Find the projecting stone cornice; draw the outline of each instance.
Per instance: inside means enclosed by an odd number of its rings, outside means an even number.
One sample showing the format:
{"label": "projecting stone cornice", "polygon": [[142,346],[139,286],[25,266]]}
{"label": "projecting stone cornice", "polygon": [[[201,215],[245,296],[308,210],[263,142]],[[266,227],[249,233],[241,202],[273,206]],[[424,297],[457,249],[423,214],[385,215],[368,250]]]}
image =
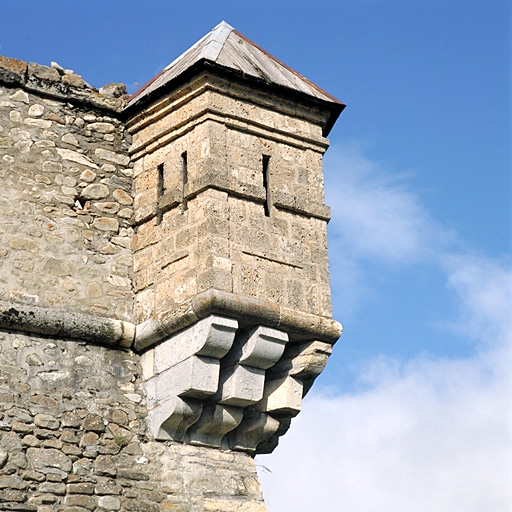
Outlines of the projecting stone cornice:
{"label": "projecting stone cornice", "polygon": [[154,439],[175,441],[254,453],[266,453],[274,449],[279,437],[288,429],[291,419],[300,412],[302,399],[316,377],[322,370],[331,352],[331,345],[318,341],[292,343],[286,331],[261,325],[250,328],[241,327],[235,318],[212,314],[189,327],[169,336],[165,340],[146,351],[142,356],[143,379],[147,397],[149,430]]}
{"label": "projecting stone cornice", "polygon": [[138,325],[126,321],[54,308],[49,308],[4,301],[0,301],[0,328],[18,331],[24,331],[86,341],[90,343],[131,348],[137,351],[143,351],[181,330],[213,314],[224,315],[237,319],[242,326],[247,327],[262,325],[286,331],[292,341],[320,340],[333,345],[341,335],[343,329],[337,321],[324,317],[282,307],[268,300],[234,294],[212,289],[197,295],[177,311],[171,310],[161,313]]}
{"label": "projecting stone cornice", "polygon": [[182,311],[162,313],[137,326],[129,322],[55,309],[0,301],[0,328],[80,340],[116,347],[132,348],[143,353],[141,357],[143,380],[147,398],[149,430],[152,438],[257,453],[273,451],[278,439],[287,430],[291,418],[300,412],[302,399],[327,362],[333,344],[341,333],[341,326],[333,320],[281,307],[268,301],[210,289],[194,297]]}
{"label": "projecting stone cornice", "polygon": [[337,321],[324,317],[295,310],[280,306],[268,300],[244,296],[212,289],[197,295],[178,311],[170,310],[157,315],[137,326],[134,346],[135,350],[143,350],[157,343],[162,339],[212,314],[224,315],[236,318],[245,327],[251,327],[257,325],[263,325],[286,331],[294,342],[315,339],[334,344],[341,335],[342,327]]}
{"label": "projecting stone cornice", "polygon": [[128,347],[132,346],[135,338],[135,327],[133,323],[120,320],[64,310],[56,308],[49,308],[20,304],[12,302],[0,301],[0,328],[17,331],[25,331],[38,334],[80,340],[102,345]]}

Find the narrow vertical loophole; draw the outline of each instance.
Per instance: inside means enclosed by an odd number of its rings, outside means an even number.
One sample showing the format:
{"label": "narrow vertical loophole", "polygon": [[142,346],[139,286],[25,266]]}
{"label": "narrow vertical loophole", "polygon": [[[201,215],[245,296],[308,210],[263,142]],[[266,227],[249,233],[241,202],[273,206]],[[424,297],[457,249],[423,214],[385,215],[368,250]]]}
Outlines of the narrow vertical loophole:
{"label": "narrow vertical loophole", "polygon": [[270,196],[269,177],[269,165],[270,155],[262,155],[262,166],[263,182],[263,186],[265,190],[265,194],[264,209],[265,216],[270,217],[270,208],[271,200]]}
{"label": "narrow vertical loophole", "polygon": [[165,191],[164,176],[164,163],[157,165],[157,174],[158,172],[157,181],[157,224],[161,223],[163,215],[162,210],[160,206],[160,199],[163,195]]}
{"label": "narrow vertical loophole", "polygon": [[183,152],[181,155],[182,165],[182,202],[183,210],[187,210],[188,205],[186,195],[188,179],[187,156],[187,152]]}

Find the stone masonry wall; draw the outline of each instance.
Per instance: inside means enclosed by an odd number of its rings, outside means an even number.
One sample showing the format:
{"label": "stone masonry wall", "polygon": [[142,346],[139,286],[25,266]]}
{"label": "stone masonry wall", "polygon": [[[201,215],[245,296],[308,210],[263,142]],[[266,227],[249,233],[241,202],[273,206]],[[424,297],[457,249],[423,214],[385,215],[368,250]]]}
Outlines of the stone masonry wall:
{"label": "stone masonry wall", "polygon": [[[266,511],[252,457],[244,452],[221,450],[166,441],[154,441],[147,431],[147,405],[140,369],[140,355],[128,350],[91,344],[82,330],[83,342],[7,329],[0,330],[0,510],[35,512],[173,511],[177,512]],[[86,313],[91,320],[99,316],[126,321],[133,329],[132,250],[134,207],[132,197],[132,166],[128,152],[130,137],[120,119],[124,103],[121,86],[108,86],[99,91],[88,86],[79,76],[58,66],[46,67],[0,57],[0,299],[3,307],[12,303],[8,325],[14,325],[16,315],[54,311],[57,330],[73,324],[73,313]]]}
{"label": "stone masonry wall", "polygon": [[252,458],[243,452],[229,452],[168,442],[152,442],[146,435],[146,404],[141,381],[140,357],[131,352],[56,339],[0,331],[0,510],[14,510],[28,512],[81,512],[92,511],[151,512],[170,511],[179,512],[236,511],[265,512]]}
{"label": "stone masonry wall", "polygon": [[[162,310],[178,310],[196,294],[213,289],[255,298],[263,297],[280,306],[326,317],[331,316],[326,227],[330,212],[324,201],[322,157],[328,143],[322,135],[321,113],[306,109],[278,97],[262,96],[256,91],[224,83],[220,79],[199,77],[183,88],[180,94],[173,91],[147,108],[141,116],[128,121],[129,130],[133,134],[132,157],[134,161],[135,207],[134,267],[135,321],[139,324]],[[182,175],[186,164],[186,184]],[[265,173],[264,157],[269,167]]]}
{"label": "stone masonry wall", "polygon": [[[115,83],[96,91],[71,71],[0,57],[0,434],[0,511],[39,512],[215,512],[266,512],[251,453],[272,450],[300,408],[301,399],[323,367],[342,327],[331,319],[326,233],[329,210],[323,199],[322,156],[329,142],[322,135],[328,114],[325,109],[227,80],[225,76],[203,73],[136,113],[126,109],[125,88]],[[172,339],[185,327],[207,322],[211,315],[220,315],[241,329],[220,355],[217,336],[209,331],[203,346],[143,380],[141,360],[152,361],[153,351],[168,342],[173,357]],[[229,422],[209,413],[228,411],[239,406],[235,440],[226,451],[202,434],[212,426],[224,435]],[[173,388],[166,379],[178,367],[188,370],[178,383],[204,377],[205,371],[192,371],[189,362],[208,366],[215,386],[205,390]],[[196,445],[178,443],[167,421],[177,418],[192,425],[187,435]],[[150,433],[147,417],[158,412],[164,436]],[[255,377],[258,396],[238,396],[247,386],[246,374]],[[151,404],[151,389],[158,381],[158,404]],[[195,407],[200,415],[191,419],[185,406]],[[187,351],[198,340],[184,337]],[[170,405],[186,405],[176,412]]]}
{"label": "stone masonry wall", "polygon": [[[129,141],[114,109],[98,105],[109,100],[90,88],[75,74],[65,74],[57,69],[3,58],[0,62],[0,80],[0,123],[0,299],[42,306],[49,306],[130,320],[132,312],[131,268],[132,262],[130,247],[132,209],[131,186],[132,171],[127,151]],[[17,74],[5,75],[13,68]]]}

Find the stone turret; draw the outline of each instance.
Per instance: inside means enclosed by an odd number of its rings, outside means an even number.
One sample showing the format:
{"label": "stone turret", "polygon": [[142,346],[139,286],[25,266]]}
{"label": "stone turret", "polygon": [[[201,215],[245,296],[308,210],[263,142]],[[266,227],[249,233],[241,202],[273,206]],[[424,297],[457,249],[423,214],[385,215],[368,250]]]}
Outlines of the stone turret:
{"label": "stone turret", "polygon": [[322,156],[329,144],[324,137],[344,106],[262,50],[223,22],[131,98],[126,108],[128,129],[134,139],[130,150],[134,167],[135,213],[134,262],[135,318],[138,325],[135,348],[146,351],[143,357],[153,436],[247,450],[269,450],[268,437],[282,433],[299,409],[302,396],[319,369],[316,359],[312,369],[291,370],[292,361],[309,352],[325,358],[341,330],[331,317],[326,228],[330,212],[324,201]]}
{"label": "stone turret", "polygon": [[326,230],[330,212],[324,201],[322,157],[329,144],[326,137],[344,105],[222,22],[129,99],[118,83],[96,90],[72,72],[54,64],[50,67],[0,57],[0,240],[0,489],[0,503],[9,509],[41,512],[75,506],[90,510],[231,510],[240,506],[249,511],[265,510],[251,457],[272,451],[301,407],[301,401],[324,366],[342,327],[331,316]]}

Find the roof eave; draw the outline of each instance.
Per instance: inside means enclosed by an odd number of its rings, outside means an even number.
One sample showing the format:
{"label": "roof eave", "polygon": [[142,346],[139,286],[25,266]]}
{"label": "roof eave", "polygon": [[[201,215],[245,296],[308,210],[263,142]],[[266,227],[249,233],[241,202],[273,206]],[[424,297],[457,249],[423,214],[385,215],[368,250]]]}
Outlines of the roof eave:
{"label": "roof eave", "polygon": [[235,77],[237,80],[259,86],[267,90],[279,92],[285,92],[288,97],[296,98],[302,102],[310,103],[321,106],[329,111],[329,117],[323,129],[323,136],[327,136],[346,105],[335,99],[334,97],[332,101],[323,100],[305,93],[279,84],[271,83],[263,79],[255,77],[225,66],[220,65],[207,59],[201,59],[196,62],[179,75],[168,81],[160,87],[138,98],[137,95],[141,94],[157,77],[161,76],[161,73],[154,78],[131,96],[131,99],[124,111],[125,116],[129,117],[142,108],[168,92],[176,88],[201,72],[206,70],[218,73],[225,76]]}

